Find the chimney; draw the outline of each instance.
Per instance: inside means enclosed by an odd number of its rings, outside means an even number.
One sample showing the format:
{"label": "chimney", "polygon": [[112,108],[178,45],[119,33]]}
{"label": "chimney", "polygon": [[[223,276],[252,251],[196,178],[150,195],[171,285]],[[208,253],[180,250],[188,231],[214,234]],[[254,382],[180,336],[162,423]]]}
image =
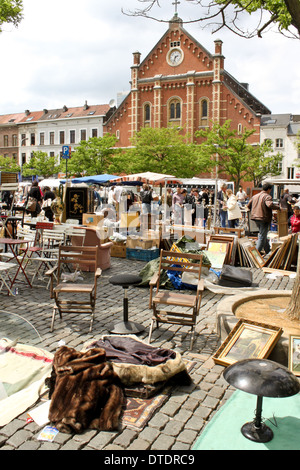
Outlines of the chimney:
{"label": "chimney", "polygon": [[69,111],[68,110],[68,109],[66,105],[64,105],[63,108],[63,112]]}
{"label": "chimney", "polygon": [[48,113],[48,110],[47,109],[43,109],[43,113],[46,114]]}
{"label": "chimney", "polygon": [[218,55],[222,55],[222,44],[223,44],[222,40],[218,39],[214,41],[215,43],[215,54]]}
{"label": "chimney", "polygon": [[25,110],[25,114],[26,116],[30,115],[30,110]]}
{"label": "chimney", "polygon": [[85,101],[85,104],[83,109],[85,110],[89,109],[89,107],[87,103],[87,101]]}
{"label": "chimney", "polygon": [[134,65],[139,65],[140,63],[140,61],[141,53],[137,51],[133,53],[134,61]]}

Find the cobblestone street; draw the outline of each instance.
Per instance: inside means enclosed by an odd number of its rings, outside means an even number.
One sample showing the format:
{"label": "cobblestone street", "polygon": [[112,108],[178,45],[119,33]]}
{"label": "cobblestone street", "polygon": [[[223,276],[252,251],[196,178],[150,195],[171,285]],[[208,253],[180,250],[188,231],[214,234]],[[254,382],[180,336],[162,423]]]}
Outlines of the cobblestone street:
{"label": "cobblestone street", "polygon": [[[184,358],[194,362],[191,372],[192,384],[188,386],[173,385],[169,398],[154,414],[143,429],[138,431],[125,426],[114,432],[101,432],[89,430],[77,435],[58,433],[53,442],[38,441],[37,437],[42,428],[34,422],[26,423],[27,413],[25,412],[0,429],[0,450],[165,450],[187,451],[192,449],[193,445],[208,422],[231,394],[233,390],[223,378],[224,367],[215,364],[212,357],[219,345],[219,339],[216,332],[216,318],[217,306],[223,296],[204,290],[193,350],[189,351],[190,339],[189,328],[175,325],[162,325],[159,329],[155,329],[152,336],[152,345],[175,350],[181,353]],[[13,323],[13,336],[20,332],[20,342],[40,347],[52,353],[57,350],[59,341],[64,341],[66,345],[80,350],[86,342],[96,339],[109,332],[109,324],[122,319],[123,305],[123,293],[122,288],[109,284],[109,279],[111,275],[127,272],[138,274],[146,263],[126,259],[112,258],[112,267],[103,273],[98,286],[98,297],[93,332],[89,334],[89,319],[78,315],[71,315],[56,320],[54,331],[50,332],[52,304],[48,290],[38,286],[31,289],[20,284],[18,294],[14,297],[0,293],[1,304],[0,315],[4,316],[8,313],[17,314],[25,320],[21,322],[23,326],[19,329],[19,322]],[[149,288],[132,287],[128,290],[129,304],[129,319],[141,323],[146,330],[138,336],[147,340],[152,311],[148,309],[149,298]],[[267,279],[263,271],[253,269],[253,279],[262,289],[291,290],[294,282],[287,276],[280,277],[275,280]],[[9,335],[9,324],[1,322],[1,335]]]}

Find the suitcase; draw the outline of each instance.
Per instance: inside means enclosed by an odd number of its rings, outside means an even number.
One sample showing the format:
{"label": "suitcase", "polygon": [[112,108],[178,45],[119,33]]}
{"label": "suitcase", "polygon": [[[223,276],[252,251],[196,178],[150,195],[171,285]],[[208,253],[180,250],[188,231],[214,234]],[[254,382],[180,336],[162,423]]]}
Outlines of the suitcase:
{"label": "suitcase", "polygon": [[224,265],[220,275],[218,284],[225,287],[248,287],[252,286],[252,272],[244,268],[237,267],[229,265]]}

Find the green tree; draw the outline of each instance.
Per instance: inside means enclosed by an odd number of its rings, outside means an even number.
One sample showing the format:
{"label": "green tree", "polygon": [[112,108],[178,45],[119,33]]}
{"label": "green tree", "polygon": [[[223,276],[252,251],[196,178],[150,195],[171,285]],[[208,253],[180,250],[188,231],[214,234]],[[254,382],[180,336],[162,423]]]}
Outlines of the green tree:
{"label": "green tree", "polygon": [[29,163],[24,164],[22,168],[22,172],[23,176],[32,176],[36,175],[45,177],[46,178],[52,176],[60,171],[60,166],[57,162],[58,158],[56,157],[50,157],[46,152],[36,151],[38,152],[33,152],[33,154],[29,162]]}
{"label": "green tree", "polygon": [[23,0],[0,0],[0,32],[4,31],[3,30],[3,26],[5,23],[12,24],[17,27],[23,18],[22,12],[23,12]]}
{"label": "green tree", "polygon": [[68,162],[68,171],[77,176],[84,174],[87,175],[94,175],[107,173],[112,162],[113,156],[119,151],[113,147],[116,145],[116,137],[106,133],[103,137],[97,137],[89,138],[88,141],[82,141],[75,149],[72,153],[70,160]]}
{"label": "green tree", "polygon": [[9,157],[5,157],[0,155],[0,167],[1,171],[13,172],[17,172],[16,173],[20,171],[20,167],[15,160]]}
{"label": "green tree", "polygon": [[213,124],[211,129],[199,130],[194,134],[203,140],[199,146],[199,152],[210,158],[214,165],[218,165],[219,173],[223,173],[231,179],[235,183],[235,187],[239,186],[241,181],[253,181],[255,184],[261,182],[267,175],[274,176],[279,174],[278,165],[283,156],[265,156],[271,149],[271,143],[267,141],[261,145],[257,144],[253,145],[247,141],[255,131],[251,130],[245,128],[241,134],[235,129],[231,129],[231,121],[227,120],[223,125],[216,123]]}
{"label": "green tree", "polygon": [[268,175],[268,177],[279,176],[281,173],[280,164],[283,158],[283,154],[278,152],[277,154],[270,153],[272,149],[272,140],[268,140],[260,145],[254,146],[252,148],[252,154],[251,159],[249,162],[249,168],[247,174],[244,179],[246,181],[252,181],[255,187],[259,186]]}
{"label": "green tree", "polygon": [[143,128],[135,135],[131,141],[133,148],[123,152],[119,156],[115,158],[111,167],[116,173],[123,171],[129,173],[129,169],[131,173],[150,171],[159,173],[170,174],[180,177],[191,177],[205,169],[207,165],[207,160],[204,161],[204,157],[199,155],[197,145],[190,143],[188,135],[183,136],[180,130],[172,127],[166,128],[147,128]]}

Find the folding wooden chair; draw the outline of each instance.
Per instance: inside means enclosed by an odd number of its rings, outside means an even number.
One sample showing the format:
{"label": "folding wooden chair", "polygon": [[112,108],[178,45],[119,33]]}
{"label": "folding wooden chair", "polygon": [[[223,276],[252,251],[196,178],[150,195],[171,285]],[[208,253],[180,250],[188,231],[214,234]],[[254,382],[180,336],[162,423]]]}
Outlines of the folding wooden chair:
{"label": "folding wooden chair", "polygon": [[[47,272],[51,279],[50,288],[51,298],[54,298],[55,303],[52,316],[51,331],[53,331],[56,312],[58,311],[61,319],[63,313],[70,314],[68,313],[91,314],[90,333],[92,330],[97,292],[97,281],[102,272],[100,268],[97,268],[98,258],[98,247],[87,247],[59,246],[58,265]],[[80,280],[82,274],[80,270],[81,265],[90,265],[92,273],[87,274],[88,278],[92,277],[91,282],[85,283]],[[73,269],[75,273],[71,274],[69,269],[67,274],[64,272],[66,267]],[[54,275],[56,272],[57,284],[54,288]],[[68,278],[72,278],[73,274],[73,282],[68,282]],[[64,282],[64,277],[67,278],[67,282]],[[76,275],[78,272],[79,276]]]}
{"label": "folding wooden chair", "polygon": [[[152,278],[150,282],[150,291],[149,308],[153,308],[153,315],[148,340],[150,344],[154,322],[156,321],[158,327],[160,322],[165,323],[191,326],[191,337],[190,350],[193,346],[195,326],[199,312],[204,286],[203,280],[201,280],[202,254],[179,253],[161,250],[160,257],[159,270]],[[195,293],[184,293],[173,290],[162,289],[160,285],[162,273],[168,271],[171,273],[176,272],[182,273],[186,272],[195,276],[196,284],[196,288]],[[156,289],[155,296],[153,290],[156,285]]]}

